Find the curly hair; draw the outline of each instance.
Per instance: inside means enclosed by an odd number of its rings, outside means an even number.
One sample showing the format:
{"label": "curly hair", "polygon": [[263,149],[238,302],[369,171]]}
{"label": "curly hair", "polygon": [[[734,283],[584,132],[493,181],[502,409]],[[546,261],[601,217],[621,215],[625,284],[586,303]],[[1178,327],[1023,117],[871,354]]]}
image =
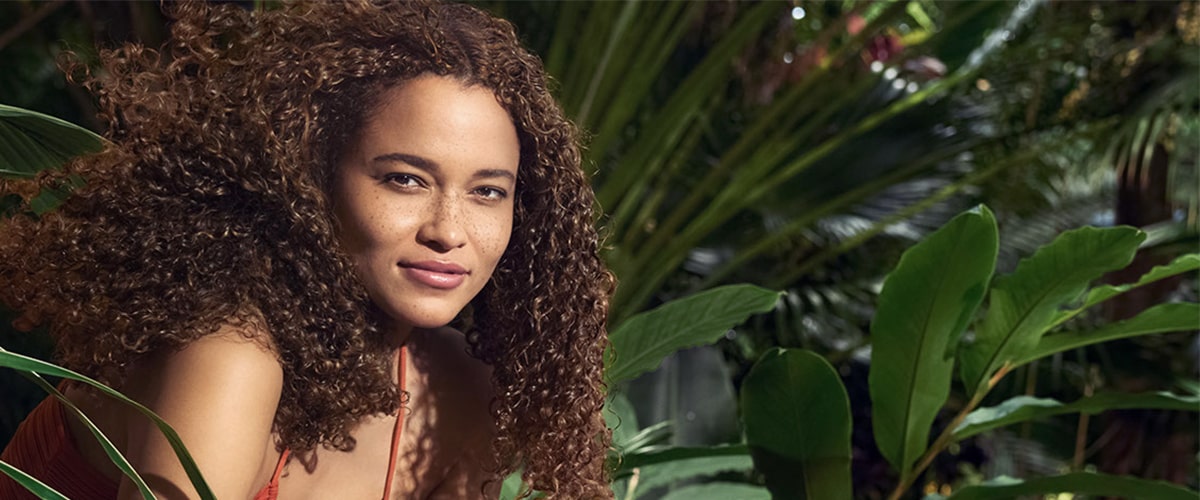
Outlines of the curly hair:
{"label": "curly hair", "polygon": [[610,437],[600,416],[604,396],[601,377],[606,315],[614,280],[599,257],[591,188],[581,167],[578,133],[551,96],[540,60],[522,48],[511,24],[471,7],[451,3],[289,3],[274,11],[253,12],[235,6],[190,3],[172,8],[172,36],[160,51],[132,45],[101,53],[103,71],[87,79],[108,125],[106,149],[29,180],[0,180],[0,193],[30,193],[81,177],[87,181],[59,209],[41,216],[19,215],[0,223],[0,282],[0,300],[23,313],[26,322],[49,324],[63,365],[118,385],[125,367],[151,352],[176,349],[229,323],[262,325],[283,368],[286,382],[274,423],[282,446],[297,450],[352,447],[351,425],[366,415],[397,411],[399,392],[388,376],[392,355],[381,338],[369,299],[347,255],[340,249],[329,194],[334,164],[385,90],[422,74],[442,75],[491,90],[517,127],[521,152],[511,241],[489,285],[472,301],[467,339],[472,355],[493,367],[496,478],[524,466],[524,481],[537,490],[565,498],[612,497],[604,476],[604,459]]}

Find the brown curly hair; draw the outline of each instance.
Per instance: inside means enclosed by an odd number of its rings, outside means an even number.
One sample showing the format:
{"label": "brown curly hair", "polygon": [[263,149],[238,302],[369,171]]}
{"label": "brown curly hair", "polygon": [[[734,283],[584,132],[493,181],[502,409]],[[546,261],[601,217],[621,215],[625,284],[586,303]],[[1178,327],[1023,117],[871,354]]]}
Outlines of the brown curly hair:
{"label": "brown curly hair", "polygon": [[274,422],[283,447],[306,451],[318,445],[344,449],[354,445],[348,429],[363,416],[397,410],[399,395],[388,374],[392,356],[379,335],[369,299],[339,243],[328,194],[334,163],[384,90],[424,73],[447,76],[492,90],[517,127],[521,152],[512,236],[493,278],[471,305],[468,341],[473,355],[492,366],[497,398],[491,407],[498,431],[493,446],[500,463],[496,478],[522,466],[526,482],[538,490],[566,498],[612,497],[602,469],[610,437],[600,417],[605,321],[613,280],[599,257],[591,188],[580,166],[577,132],[549,93],[540,60],[522,48],[510,24],[464,4],[357,2],[290,3],[272,11],[253,12],[234,6],[190,3],[172,8],[172,36],[160,52],[133,45],[101,53],[103,71],[88,80],[108,124],[106,149],[30,181],[0,181],[0,193],[28,193],[81,177],[87,181],[60,208],[41,217],[22,215],[0,223],[0,283],[0,299],[34,322],[49,322],[63,365],[119,385],[124,367],[150,352],[175,349],[232,322],[263,324],[283,368],[286,383]]}

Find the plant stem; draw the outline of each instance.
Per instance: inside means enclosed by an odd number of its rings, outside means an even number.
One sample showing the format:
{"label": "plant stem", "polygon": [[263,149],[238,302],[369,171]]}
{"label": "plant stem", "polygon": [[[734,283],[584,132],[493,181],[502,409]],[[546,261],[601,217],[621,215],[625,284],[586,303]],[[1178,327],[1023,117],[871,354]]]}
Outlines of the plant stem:
{"label": "plant stem", "polygon": [[945,428],[932,445],[922,456],[915,467],[906,474],[902,474],[902,479],[889,496],[889,500],[899,500],[901,496],[912,484],[920,473],[924,471],[932,462],[934,458],[944,450],[953,440],[954,431],[965,419],[982,401],[985,395],[1006,375],[1010,372],[1013,366],[1010,362],[1005,362],[989,380],[985,388],[977,392],[972,398]]}

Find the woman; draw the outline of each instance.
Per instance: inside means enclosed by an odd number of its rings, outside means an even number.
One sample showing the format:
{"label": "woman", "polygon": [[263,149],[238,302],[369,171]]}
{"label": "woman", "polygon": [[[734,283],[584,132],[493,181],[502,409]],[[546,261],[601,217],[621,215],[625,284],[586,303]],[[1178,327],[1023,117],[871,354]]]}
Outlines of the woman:
{"label": "woman", "polygon": [[[521,48],[510,25],[468,6],[418,3],[311,3],[254,13],[233,6],[181,5],[163,54],[132,45],[102,55],[105,72],[90,81],[109,125],[107,149],[38,178],[37,187],[58,186],[72,175],[87,180],[61,208],[39,219],[20,215],[0,225],[0,300],[22,313],[20,325],[49,324],[63,365],[98,378],[153,408],[178,430],[218,498],[494,498],[502,476],[520,467],[530,487],[564,498],[611,497],[602,470],[609,437],[601,418],[604,323],[612,280],[598,257],[590,188],[581,169],[575,131],[548,92],[539,60]],[[3,457],[75,498],[139,498],[84,429],[49,398],[25,423]],[[67,393],[107,433],[161,498],[190,498],[196,494],[173,453],[147,419],[82,387],[69,385]],[[33,186],[8,180],[2,191],[31,193]],[[20,488],[3,480],[0,498]]]}

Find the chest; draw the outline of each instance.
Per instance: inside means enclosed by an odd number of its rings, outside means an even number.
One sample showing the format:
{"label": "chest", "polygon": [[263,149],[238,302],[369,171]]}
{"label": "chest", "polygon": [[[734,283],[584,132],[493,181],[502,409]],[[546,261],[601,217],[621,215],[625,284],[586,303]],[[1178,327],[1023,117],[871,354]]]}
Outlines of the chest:
{"label": "chest", "polygon": [[[352,450],[339,451],[320,448],[310,453],[293,456],[285,465],[279,481],[279,498],[289,500],[341,498],[352,500],[381,499],[388,477],[392,451],[392,441],[395,416],[380,416],[368,419],[358,426],[353,433],[356,443]],[[406,414],[395,457],[395,465],[392,474],[391,497],[398,499],[427,498],[445,478],[459,454],[450,441],[434,432],[430,412],[417,410]]]}

